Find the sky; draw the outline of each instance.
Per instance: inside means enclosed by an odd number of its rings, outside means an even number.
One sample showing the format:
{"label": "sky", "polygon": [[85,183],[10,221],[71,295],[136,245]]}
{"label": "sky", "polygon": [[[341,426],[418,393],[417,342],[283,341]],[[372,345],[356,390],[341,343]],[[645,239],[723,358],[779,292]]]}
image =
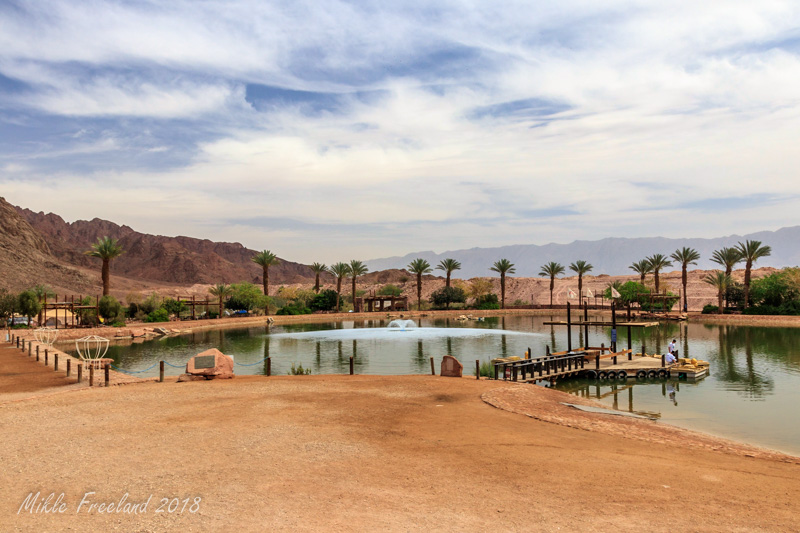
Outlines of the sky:
{"label": "sky", "polygon": [[95,1],[0,1],[0,195],[15,205],[59,214],[67,221],[100,217],[148,233],[235,241],[300,262],[363,260],[422,251],[624,237],[713,237],[775,229],[800,223],[800,3],[795,1],[672,1],[437,2]]}

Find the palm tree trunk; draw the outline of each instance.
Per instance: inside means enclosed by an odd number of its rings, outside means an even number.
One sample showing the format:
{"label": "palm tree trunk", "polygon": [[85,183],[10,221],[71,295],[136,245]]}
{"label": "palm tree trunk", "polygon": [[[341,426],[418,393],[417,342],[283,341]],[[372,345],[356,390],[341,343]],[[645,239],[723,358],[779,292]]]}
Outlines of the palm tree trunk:
{"label": "palm tree trunk", "polygon": [[263,291],[265,296],[268,295],[268,271],[266,266],[265,266],[261,268],[263,273],[262,278],[262,283]]}
{"label": "palm tree trunk", "polygon": [[643,272],[640,276],[640,282],[643,286],[645,282],[645,275]]}
{"label": "palm tree trunk", "polygon": [[657,269],[656,271],[654,271],[655,294],[659,294],[659,273]]}
{"label": "palm tree trunk", "polygon": [[684,265],[682,271],[682,281],[684,297],[684,312],[688,312],[687,284],[688,280],[687,269],[686,265]]}
{"label": "palm tree trunk", "polygon": [[220,294],[219,301],[219,305],[218,312],[219,314],[218,319],[222,319],[223,317],[223,298]]}
{"label": "palm tree trunk", "polygon": [[318,293],[319,293],[320,287],[320,275],[318,271],[315,276],[315,292]]}
{"label": "palm tree trunk", "polygon": [[579,305],[579,309],[581,309],[582,305],[582,276],[583,275],[579,274],[578,282],[578,286],[579,290],[578,293]]}
{"label": "palm tree trunk", "polygon": [[551,277],[550,286],[550,306],[551,310],[553,306],[553,299],[554,281],[554,277]]}
{"label": "palm tree trunk", "polygon": [[418,311],[421,311],[421,281],[422,276],[421,274],[417,274],[417,284],[418,304]]}
{"label": "palm tree trunk", "polygon": [[744,309],[747,309],[749,305],[749,297],[751,278],[751,270],[752,264],[749,260],[746,264],[744,284]]}
{"label": "palm tree trunk", "polygon": [[109,295],[110,290],[110,261],[107,259],[103,259],[102,272],[103,296]]}
{"label": "palm tree trunk", "polygon": [[352,292],[353,310],[355,313],[356,301],[355,302],[356,295],[356,278],[357,277],[353,276],[352,281]]}
{"label": "palm tree trunk", "polygon": [[446,275],[446,287],[448,288],[450,287],[451,277],[451,273],[448,271]]}
{"label": "palm tree trunk", "polygon": [[501,274],[501,309],[505,309],[505,273]]}
{"label": "palm tree trunk", "polygon": [[718,292],[718,314],[723,314],[723,298],[724,292],[721,288]]}

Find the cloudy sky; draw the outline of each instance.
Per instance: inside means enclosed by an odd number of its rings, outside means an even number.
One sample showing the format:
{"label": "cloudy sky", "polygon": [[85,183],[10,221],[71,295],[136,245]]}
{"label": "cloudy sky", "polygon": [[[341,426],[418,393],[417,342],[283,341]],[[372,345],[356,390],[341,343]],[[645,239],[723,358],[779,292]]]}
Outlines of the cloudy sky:
{"label": "cloudy sky", "polygon": [[0,1],[0,195],[16,205],[59,214],[67,220],[101,217],[147,232],[235,241],[303,262],[367,259],[410,252],[625,236],[710,237],[797,225],[800,204],[800,3],[793,1],[698,1],[400,2],[46,1],[22,2]]}

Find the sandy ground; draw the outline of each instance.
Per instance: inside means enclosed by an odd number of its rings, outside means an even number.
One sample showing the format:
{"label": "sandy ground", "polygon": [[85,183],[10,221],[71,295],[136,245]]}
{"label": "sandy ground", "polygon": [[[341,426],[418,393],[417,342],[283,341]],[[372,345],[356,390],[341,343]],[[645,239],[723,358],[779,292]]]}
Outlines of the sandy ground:
{"label": "sandy ground", "polygon": [[[306,531],[424,530],[445,531],[602,531],[609,530],[795,531],[800,517],[800,466],[797,458],[759,450],[652,422],[577,411],[558,402],[589,403],[582,399],[534,386],[430,376],[381,377],[369,376],[240,377],[227,381],[144,384],[91,389],[53,386],[52,371],[9,348],[0,349],[0,427],[4,428],[0,475],[0,523],[3,531],[254,531],[277,530]],[[86,495],[88,502],[118,502],[127,492],[129,504],[152,498],[145,512],[138,515],[77,510],[81,499]],[[64,495],[64,514],[17,512],[29,493]]]}

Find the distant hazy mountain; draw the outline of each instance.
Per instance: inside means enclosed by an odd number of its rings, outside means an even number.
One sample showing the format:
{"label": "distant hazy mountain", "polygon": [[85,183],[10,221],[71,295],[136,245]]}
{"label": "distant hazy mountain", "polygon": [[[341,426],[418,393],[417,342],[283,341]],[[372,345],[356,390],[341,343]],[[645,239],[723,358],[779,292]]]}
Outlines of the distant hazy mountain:
{"label": "distant hazy mountain", "polygon": [[[393,268],[404,268],[415,258],[424,258],[434,266],[445,258],[454,258],[462,263],[462,269],[456,272],[456,277],[466,278],[497,275],[488,269],[497,259],[506,258],[515,264],[516,276],[533,277],[538,275],[541,265],[554,260],[566,266],[580,258],[593,264],[592,274],[622,275],[634,273],[628,267],[634,262],[656,253],[667,255],[684,246],[697,249],[702,256],[697,266],[691,268],[710,269],[718,267],[710,259],[712,252],[726,246],[733,246],[746,239],[754,239],[772,247],[772,255],[759,260],[756,266],[786,267],[800,265],[800,225],[773,231],[764,231],[742,236],[736,235],[709,239],[627,238],[610,238],[594,241],[575,241],[569,244],[517,245],[489,248],[477,248],[448,251],[439,254],[429,251],[408,254],[401,257],[391,257],[366,261],[371,271]],[[566,276],[572,274],[568,269]]]}

